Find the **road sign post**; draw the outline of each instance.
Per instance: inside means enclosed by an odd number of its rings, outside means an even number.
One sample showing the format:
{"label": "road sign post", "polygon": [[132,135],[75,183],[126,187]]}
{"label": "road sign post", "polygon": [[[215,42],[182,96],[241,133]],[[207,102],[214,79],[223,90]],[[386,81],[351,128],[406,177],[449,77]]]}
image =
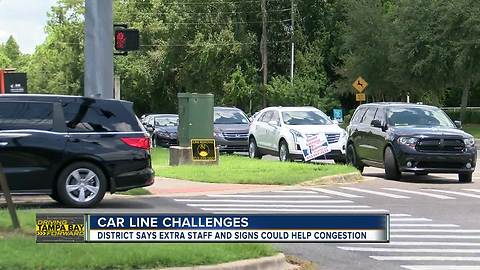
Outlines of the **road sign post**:
{"label": "road sign post", "polygon": [[11,217],[12,223],[14,229],[18,229],[20,228],[20,224],[17,216],[16,211],[10,192],[6,178],[4,173],[2,164],[0,162],[0,188],[5,198],[8,210]]}

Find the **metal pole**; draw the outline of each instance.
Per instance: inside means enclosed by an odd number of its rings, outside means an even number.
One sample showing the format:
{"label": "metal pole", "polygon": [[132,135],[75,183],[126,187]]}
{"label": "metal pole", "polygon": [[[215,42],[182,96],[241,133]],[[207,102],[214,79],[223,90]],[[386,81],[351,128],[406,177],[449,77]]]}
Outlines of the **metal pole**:
{"label": "metal pole", "polygon": [[116,75],[114,78],[114,83],[115,87],[114,98],[118,100],[122,99],[121,98],[121,91],[120,80],[120,76]]}
{"label": "metal pole", "polygon": [[294,0],[291,0],[291,41],[292,39],[291,46],[291,62],[290,73],[291,83],[293,83],[294,73],[294,45],[295,47],[293,36],[294,38]]}
{"label": "metal pole", "polygon": [[263,102],[263,107],[266,107],[266,87],[268,75],[267,70],[267,60],[268,62],[267,53],[267,17],[266,4],[266,0],[261,0],[262,23],[262,31],[261,42],[260,47],[262,60],[263,82],[263,99],[262,104]]}
{"label": "metal pole", "polygon": [[15,206],[12,199],[8,185],[6,178],[4,173],[2,164],[0,162],[0,187],[2,191],[5,198],[8,210],[11,217],[12,223],[12,224],[15,230],[20,228],[20,224],[17,216]]}
{"label": "metal pole", "polygon": [[113,98],[113,46],[112,42],[113,34],[112,0],[85,0],[85,58],[84,95],[88,97],[109,98]]}

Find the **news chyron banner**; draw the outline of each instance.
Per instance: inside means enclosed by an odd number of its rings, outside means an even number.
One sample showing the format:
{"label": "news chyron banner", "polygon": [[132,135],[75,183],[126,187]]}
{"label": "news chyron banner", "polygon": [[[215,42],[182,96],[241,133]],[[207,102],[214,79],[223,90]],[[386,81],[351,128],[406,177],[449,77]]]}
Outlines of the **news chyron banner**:
{"label": "news chyron banner", "polygon": [[69,216],[59,215],[37,215],[37,242],[318,242],[389,242],[389,213],[379,214],[329,214],[307,215],[294,214],[276,215],[229,215],[167,214],[123,214],[117,215],[109,214]]}

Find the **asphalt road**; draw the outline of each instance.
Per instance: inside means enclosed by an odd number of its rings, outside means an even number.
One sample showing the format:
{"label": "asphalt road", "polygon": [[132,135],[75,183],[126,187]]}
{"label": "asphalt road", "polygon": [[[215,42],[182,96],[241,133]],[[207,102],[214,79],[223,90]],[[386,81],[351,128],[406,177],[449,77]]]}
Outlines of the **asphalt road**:
{"label": "asphalt road", "polygon": [[[456,175],[435,174],[426,176],[405,175],[400,181],[383,180],[383,170],[368,168],[363,172],[367,181],[348,185],[296,188],[284,191],[276,191],[257,193],[229,194],[221,194],[191,197],[166,198],[150,197],[108,197],[97,209],[86,212],[148,212],[189,213],[198,212],[221,213],[317,213],[340,210],[360,213],[385,209],[391,213],[391,243],[378,244],[277,244],[278,248],[286,253],[313,261],[321,269],[349,270],[356,269],[382,270],[388,269],[437,270],[463,270],[480,269],[480,168],[474,173],[474,183],[465,184],[459,183]],[[59,208],[57,204],[47,201],[42,203],[24,204],[24,207],[36,206],[45,211],[86,213],[81,209],[75,210]]]}

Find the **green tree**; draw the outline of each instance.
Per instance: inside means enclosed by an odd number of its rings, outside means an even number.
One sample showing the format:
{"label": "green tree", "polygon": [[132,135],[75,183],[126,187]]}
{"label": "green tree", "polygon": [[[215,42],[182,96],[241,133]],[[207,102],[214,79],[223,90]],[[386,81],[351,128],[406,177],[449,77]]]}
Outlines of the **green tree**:
{"label": "green tree", "polygon": [[4,52],[9,59],[14,63],[18,60],[21,55],[21,53],[18,45],[16,41],[12,35],[10,35],[4,46]]}

